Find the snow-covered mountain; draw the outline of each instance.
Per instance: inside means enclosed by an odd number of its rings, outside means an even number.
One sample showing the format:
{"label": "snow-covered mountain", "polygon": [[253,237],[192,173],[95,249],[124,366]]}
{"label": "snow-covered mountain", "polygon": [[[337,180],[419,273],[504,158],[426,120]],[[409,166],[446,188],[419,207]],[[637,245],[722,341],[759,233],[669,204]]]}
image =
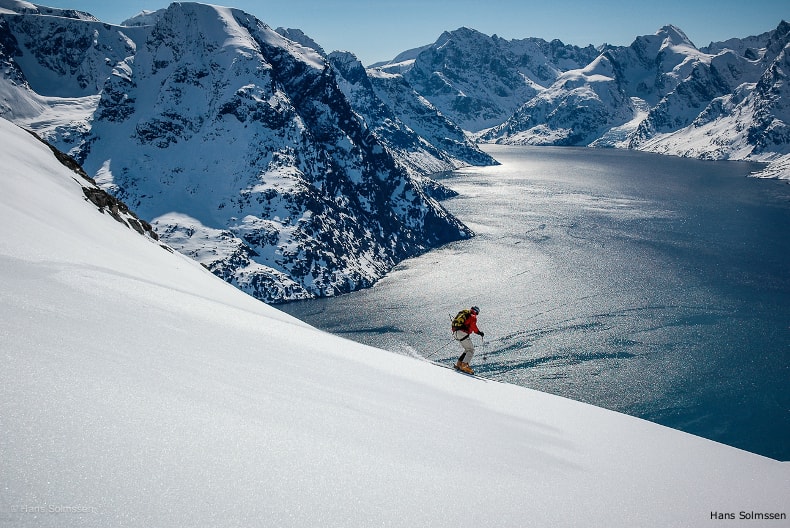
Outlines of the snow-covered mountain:
{"label": "snow-covered mountain", "polygon": [[429,102],[415,91],[401,75],[382,72],[376,69],[366,70],[354,55],[348,52],[334,52],[327,57],[341,80],[340,86],[356,111],[364,120],[368,128],[376,137],[410,173],[418,177],[426,172],[433,173],[453,170],[463,166],[473,165],[484,166],[496,164],[493,158],[482,152],[465,134],[460,128],[445,117]]}
{"label": "snow-covered mountain", "polygon": [[653,35],[638,36],[630,46],[576,47],[535,39],[509,41],[465,28],[445,33],[432,45],[410,50],[387,63],[376,65],[369,72],[396,72],[443,113],[469,131],[477,131],[477,140],[509,144],[562,145],[628,148],[707,159],[743,159],[774,162],[762,175],[790,177],[785,171],[790,145],[784,78],[790,38],[790,25],[782,21],[775,30],[742,39],[735,38],[698,49],[679,28],[668,24]]}
{"label": "snow-covered mountain", "polygon": [[587,67],[562,73],[550,87],[540,92],[521,107],[505,122],[480,135],[481,139],[511,144],[552,145],[588,145],[613,128],[618,127],[631,120],[635,112],[635,104],[623,91],[614,74],[615,65],[606,55],[601,55]]}
{"label": "snow-covered mountain", "polygon": [[760,36],[714,43],[702,50],[698,49],[678,27],[664,26],[654,35],[640,36],[628,47],[605,47],[597,58],[586,66],[559,74],[555,82],[525,102],[504,122],[479,135],[481,140],[512,144],[569,145],[628,148],[707,159],[747,159],[757,161],[773,161],[790,152],[790,135],[786,132],[788,125],[786,64],[790,41],[790,25],[783,21],[776,29]]}
{"label": "snow-covered mountain", "polygon": [[[638,148],[655,152],[710,159],[745,159],[774,162],[768,172],[784,165],[790,154],[790,86],[790,24],[783,22],[776,30],[768,34],[763,45],[756,52],[754,47],[736,46],[743,56],[726,48],[711,59],[711,71],[725,80],[724,85],[731,89],[713,97],[699,114],[686,127],[636,135],[633,141]],[[641,127],[649,131],[653,127],[650,116]],[[655,114],[666,113],[663,108],[657,108]],[[685,84],[692,85],[693,79]]]}
{"label": "snow-covered mountain", "polygon": [[90,14],[79,10],[55,8],[36,4],[23,0],[3,0],[0,3],[0,13],[7,12],[5,13],[28,14],[43,15],[84,20],[91,21],[97,21],[97,19]]}
{"label": "snow-covered mountain", "polygon": [[[264,301],[278,301],[342,293],[372,284],[397,262],[443,243],[472,235],[426,192],[432,187],[423,175],[436,166],[411,159],[406,167],[380,129],[374,131],[353,108],[340,86],[345,82],[318,51],[288,39],[241,10],[191,3],[176,3],[158,12],[145,12],[117,27],[84,17],[49,16],[43,8],[27,8],[17,2],[2,0],[0,18],[0,58],[6,66],[0,82],[3,117],[34,130],[79,160],[100,185],[135,208],[170,246],[198,260],[218,275]],[[437,156],[446,156],[448,168],[465,162],[434,147]]]}
{"label": "snow-covered mountain", "polygon": [[699,526],[723,521],[729,526],[779,526],[786,522],[790,469],[788,465],[638,419],[520,387],[471,378],[420,360],[379,350],[323,333],[231,287],[182,254],[164,251],[156,241],[122,225],[86,199],[84,178],[57,160],[47,146],[5,120],[0,120],[0,225],[0,348],[4,368],[0,369],[0,475],[0,527],[96,527],[269,526],[389,527],[587,526],[632,527]]}
{"label": "snow-covered mountain", "polygon": [[591,46],[584,48],[566,45],[559,40],[547,41],[536,38],[509,40],[483,34],[470,28],[462,28],[443,33],[433,45],[421,49],[407,67],[400,60],[379,69],[401,73],[411,86],[434,105],[440,112],[465,130],[476,132],[503,122],[521,105],[553,83],[561,73],[589,64],[599,53]]}
{"label": "snow-covered mountain", "polygon": [[[436,182],[420,176],[452,170],[469,165],[486,166],[496,164],[495,160],[480,150],[461,128],[451,121],[418,92],[388,64],[389,68],[372,67],[367,70],[352,52],[336,51],[327,55],[320,46],[298,29],[278,28],[277,32],[316,51],[327,58],[337,75],[340,86],[355,112],[361,116],[369,130],[388,149],[395,159],[414,177],[424,182],[425,187],[437,190],[440,196],[448,196],[454,193]],[[416,50],[402,53],[399,57],[415,54]]]}

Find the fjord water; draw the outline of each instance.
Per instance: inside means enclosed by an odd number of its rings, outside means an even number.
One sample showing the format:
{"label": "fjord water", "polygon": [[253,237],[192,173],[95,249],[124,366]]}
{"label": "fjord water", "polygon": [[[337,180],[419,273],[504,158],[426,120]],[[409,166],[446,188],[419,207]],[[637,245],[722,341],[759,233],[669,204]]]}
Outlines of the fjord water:
{"label": "fjord water", "polygon": [[[790,460],[790,235],[790,184],[746,177],[756,166],[748,163],[699,161],[627,151],[571,148],[485,146],[501,166],[458,170],[440,179],[460,195],[444,202],[445,207],[475,231],[474,239],[455,243],[403,263],[372,288],[340,297],[280,305],[281,309],[325,330],[392,351],[452,364],[461,351],[449,333],[450,316],[470,305],[480,305],[479,327],[485,332],[484,342],[476,335],[477,353],[471,364],[483,376],[552,393],[630,414],[776,459]],[[461,414],[466,402],[458,401]]]}

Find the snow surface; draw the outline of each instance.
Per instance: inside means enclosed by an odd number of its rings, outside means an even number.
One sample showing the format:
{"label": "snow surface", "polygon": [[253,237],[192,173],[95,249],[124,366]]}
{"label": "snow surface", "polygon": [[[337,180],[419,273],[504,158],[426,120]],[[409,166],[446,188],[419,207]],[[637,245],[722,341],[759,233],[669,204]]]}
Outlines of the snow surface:
{"label": "snow surface", "polygon": [[790,180],[790,154],[787,154],[770,163],[766,168],[753,174],[756,177],[781,179],[786,180]]}
{"label": "snow surface", "polygon": [[[520,387],[471,378],[428,363],[344,340],[317,330],[247,296],[182,255],[168,251],[119,224],[84,200],[78,177],[57,162],[45,146],[5,120],[0,120],[0,225],[0,350],[4,367],[0,373],[0,526],[478,526],[698,526],[710,524],[712,512],[788,512],[790,466],[638,419]],[[761,526],[760,522],[734,520],[726,525]]]}

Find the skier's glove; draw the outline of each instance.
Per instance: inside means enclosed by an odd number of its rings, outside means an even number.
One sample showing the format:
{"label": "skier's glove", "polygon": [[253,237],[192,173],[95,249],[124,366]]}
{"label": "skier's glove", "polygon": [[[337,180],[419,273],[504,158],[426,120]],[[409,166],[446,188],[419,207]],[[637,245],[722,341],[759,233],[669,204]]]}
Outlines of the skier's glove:
{"label": "skier's glove", "polygon": [[484,337],[484,333],[481,331],[477,332],[478,334],[478,335],[482,336],[481,337],[481,338]]}

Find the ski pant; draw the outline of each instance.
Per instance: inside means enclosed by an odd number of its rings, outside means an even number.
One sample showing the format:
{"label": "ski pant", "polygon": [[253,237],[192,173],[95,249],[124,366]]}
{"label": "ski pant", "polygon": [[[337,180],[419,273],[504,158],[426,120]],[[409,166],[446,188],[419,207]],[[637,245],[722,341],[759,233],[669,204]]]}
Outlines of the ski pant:
{"label": "ski pant", "polygon": [[464,351],[459,359],[460,362],[469,364],[471,361],[475,351],[475,348],[470,335],[462,330],[458,330],[453,333],[454,338],[460,343]]}

